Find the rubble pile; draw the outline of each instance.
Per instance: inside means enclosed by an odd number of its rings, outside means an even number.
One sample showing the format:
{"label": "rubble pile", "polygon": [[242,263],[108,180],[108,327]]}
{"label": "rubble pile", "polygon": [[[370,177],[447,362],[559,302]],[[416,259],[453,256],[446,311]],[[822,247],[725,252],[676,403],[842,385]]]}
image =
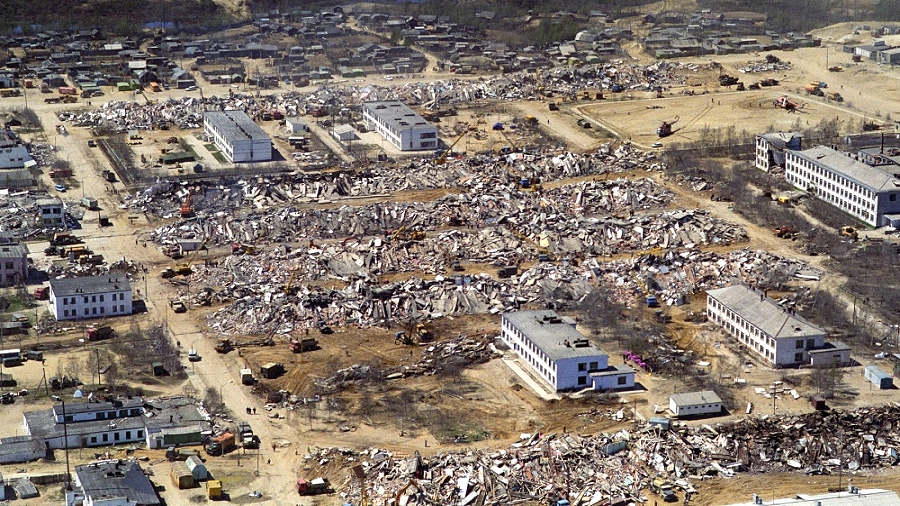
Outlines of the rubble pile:
{"label": "rubble pile", "polygon": [[764,60],[762,61],[749,61],[747,66],[739,68],[738,71],[742,73],[757,73],[768,72],[787,71],[792,69],[792,65],[791,62],[783,61],[769,62]]}
{"label": "rubble pile", "polygon": [[415,363],[385,370],[377,370],[368,365],[361,365],[357,364],[337,371],[330,377],[317,379],[316,384],[326,392],[335,392],[348,383],[371,379],[377,377],[389,380],[394,380],[411,376],[432,375],[451,364],[470,365],[482,363],[500,355],[490,344],[490,339],[472,337],[465,335],[460,335],[455,338],[441,341],[426,347],[422,353],[422,358]]}
{"label": "rubble pile", "polygon": [[127,204],[131,209],[165,218],[175,217],[188,192],[192,192],[192,204],[198,215],[206,215],[241,207],[259,209],[308,203],[328,203],[347,197],[382,196],[395,192],[444,188],[462,188],[480,193],[517,186],[522,178],[536,178],[546,183],[572,177],[618,173],[635,170],[658,171],[663,167],[654,154],[642,152],[629,144],[617,146],[606,144],[593,153],[584,155],[567,152],[514,153],[501,158],[490,155],[478,155],[436,166],[426,159],[414,160],[405,165],[374,165],[359,173],[335,172],[315,174],[288,174],[257,179],[229,179],[218,182],[198,182],[190,184],[168,181],[161,181],[127,198]]}
{"label": "rubble pile", "polygon": [[[811,474],[830,474],[845,470],[888,467],[898,463],[896,445],[900,438],[900,426],[895,422],[900,414],[900,405],[893,403],[886,406],[848,411],[819,411],[803,415],[744,419],[728,424],[679,426],[670,432],[645,424],[635,430],[591,436],[568,434],[525,434],[507,449],[446,451],[430,457],[395,455],[380,449],[357,451],[334,448],[321,449],[304,457],[324,465],[335,460],[348,467],[361,463],[367,475],[364,483],[372,505],[384,505],[398,497],[401,504],[431,504],[455,502],[472,505],[513,504],[529,501],[544,503],[561,497],[578,504],[645,502],[647,498],[643,491],[657,475],[668,479],[682,490],[696,492],[690,481],[716,475],[730,477],[740,472],[796,471]],[[341,499],[355,501],[361,496],[360,481],[348,476],[341,489]]]}
{"label": "rubble pile", "polygon": [[[40,200],[50,199],[58,197],[39,190],[24,190],[20,191],[11,191],[0,194],[0,231],[15,240],[22,241],[33,239],[51,233],[53,229],[47,228],[42,224],[37,203]],[[66,214],[79,214],[77,207],[71,203],[67,203]],[[69,213],[70,209],[74,213]]]}

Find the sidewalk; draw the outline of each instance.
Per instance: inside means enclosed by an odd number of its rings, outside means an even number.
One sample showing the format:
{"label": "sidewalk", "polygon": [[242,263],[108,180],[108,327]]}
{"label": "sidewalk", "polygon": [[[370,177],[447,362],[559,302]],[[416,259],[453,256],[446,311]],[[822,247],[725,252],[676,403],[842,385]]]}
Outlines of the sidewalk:
{"label": "sidewalk", "polygon": [[558,400],[562,397],[553,392],[550,392],[548,388],[539,381],[533,378],[524,367],[520,364],[518,359],[504,355],[502,361],[526,384],[540,397],[545,400]]}

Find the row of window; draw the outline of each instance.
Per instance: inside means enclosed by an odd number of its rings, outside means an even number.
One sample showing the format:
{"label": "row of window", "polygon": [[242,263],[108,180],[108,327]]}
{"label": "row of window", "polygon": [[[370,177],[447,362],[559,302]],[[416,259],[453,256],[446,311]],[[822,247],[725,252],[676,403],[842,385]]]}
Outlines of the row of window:
{"label": "row of window", "polygon": [[[98,307],[86,308],[83,309],[83,316],[88,316],[105,315],[105,307],[101,306],[98,313]],[[123,304],[118,306],[114,305],[110,309],[113,314],[120,314],[125,313],[125,305]],[[76,309],[68,310],[70,309],[63,309],[63,317],[72,317],[79,316]]]}
{"label": "row of window", "polygon": [[[99,298],[99,302],[105,302],[105,297],[104,293],[99,295],[83,296],[83,304],[94,303],[98,302],[98,296]],[[74,305],[78,303],[76,297],[62,297],[62,305]],[[124,300],[124,294],[113,293],[111,300],[114,301],[120,300]]]}
{"label": "row of window", "polygon": [[836,183],[868,199],[872,199],[875,195],[873,191],[846,178],[798,156],[791,157],[792,163],[787,164],[787,170],[796,169],[800,175],[804,175],[811,180],[816,179],[825,182],[831,182]]}
{"label": "row of window", "polygon": [[[116,431],[113,435],[113,441],[121,441],[121,433]],[[109,434],[105,433],[101,435],[101,442],[109,442]],[[132,431],[128,430],[125,433],[125,440],[132,440]],[[136,430],[136,438],[143,438],[144,430]],[[94,444],[98,443],[98,436],[91,436],[91,444]]]}

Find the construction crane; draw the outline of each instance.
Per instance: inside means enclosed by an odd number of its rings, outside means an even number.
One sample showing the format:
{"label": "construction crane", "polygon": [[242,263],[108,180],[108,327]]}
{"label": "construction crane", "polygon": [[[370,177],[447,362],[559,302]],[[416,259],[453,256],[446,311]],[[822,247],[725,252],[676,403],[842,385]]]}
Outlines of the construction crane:
{"label": "construction crane", "polygon": [[191,203],[192,192],[191,194],[190,190],[188,194],[185,199],[185,200],[180,209],[180,216],[183,218],[189,218],[193,216],[194,212]]}
{"label": "construction crane", "polygon": [[461,139],[467,135],[468,131],[464,131],[463,133],[458,136],[454,142],[433,161],[433,165],[441,165],[445,163],[447,158],[451,152],[453,148]]}
{"label": "construction crane", "polygon": [[288,281],[285,286],[284,291],[285,295],[289,295],[291,294],[291,290],[292,284],[295,278],[296,274],[299,269],[291,269],[291,273]]}

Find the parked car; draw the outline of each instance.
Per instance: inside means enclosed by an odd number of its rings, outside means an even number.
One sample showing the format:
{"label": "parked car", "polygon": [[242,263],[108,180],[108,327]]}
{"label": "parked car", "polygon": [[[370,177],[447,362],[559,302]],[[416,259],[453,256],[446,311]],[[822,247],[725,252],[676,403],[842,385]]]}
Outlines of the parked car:
{"label": "parked car", "polygon": [[54,187],[57,191],[62,192],[66,192],[67,190],[66,186],[65,186],[61,184],[56,184]]}

